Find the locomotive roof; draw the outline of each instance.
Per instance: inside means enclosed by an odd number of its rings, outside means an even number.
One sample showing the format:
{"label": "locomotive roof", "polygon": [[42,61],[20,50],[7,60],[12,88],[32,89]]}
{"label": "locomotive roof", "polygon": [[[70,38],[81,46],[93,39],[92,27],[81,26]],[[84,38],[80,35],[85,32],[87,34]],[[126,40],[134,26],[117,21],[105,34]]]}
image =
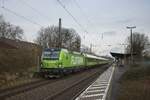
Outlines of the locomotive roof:
{"label": "locomotive roof", "polygon": [[70,51],[64,48],[47,48],[43,50],[46,51],[62,51],[60,50],[67,52],[71,52],[75,54],[82,54],[80,52],[72,51]]}
{"label": "locomotive roof", "polygon": [[85,54],[83,55],[89,58],[92,58],[102,60],[107,60],[107,59],[93,55],[89,54]]}
{"label": "locomotive roof", "polygon": [[48,48],[44,49],[44,51],[60,51],[62,49],[60,48]]}

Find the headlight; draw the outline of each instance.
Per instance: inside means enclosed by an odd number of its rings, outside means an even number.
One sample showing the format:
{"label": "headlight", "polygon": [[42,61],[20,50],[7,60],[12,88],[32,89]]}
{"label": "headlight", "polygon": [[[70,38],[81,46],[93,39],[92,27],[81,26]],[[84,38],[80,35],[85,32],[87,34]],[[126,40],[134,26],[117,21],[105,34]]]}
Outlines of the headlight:
{"label": "headlight", "polygon": [[43,66],[42,62],[41,65],[40,63],[41,67]]}
{"label": "headlight", "polygon": [[57,65],[62,68],[63,66],[62,62]]}
{"label": "headlight", "polygon": [[62,67],[62,64],[59,64],[59,67]]}

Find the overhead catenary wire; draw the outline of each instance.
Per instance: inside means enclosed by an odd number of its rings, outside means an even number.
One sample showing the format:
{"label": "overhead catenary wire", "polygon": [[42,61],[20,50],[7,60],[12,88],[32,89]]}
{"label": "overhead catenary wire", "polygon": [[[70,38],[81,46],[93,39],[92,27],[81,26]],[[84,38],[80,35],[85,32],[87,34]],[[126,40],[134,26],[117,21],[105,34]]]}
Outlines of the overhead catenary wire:
{"label": "overhead catenary wire", "polygon": [[4,7],[4,0],[2,0],[2,7]]}
{"label": "overhead catenary wire", "polygon": [[[78,2],[78,0],[73,0],[75,4],[80,10],[80,11],[82,14],[82,15],[87,22],[88,25],[93,26],[93,22],[92,24],[93,20],[90,20],[88,16],[87,15]],[[95,37],[93,37],[95,35],[92,35],[93,40],[94,38],[95,40]],[[103,33],[101,39],[103,40]],[[98,40],[100,38],[98,37],[97,37]]]}
{"label": "overhead catenary wire", "polygon": [[[82,12],[82,15],[86,20],[88,23],[89,25],[90,22],[87,18],[85,14],[76,0],[72,0],[74,1],[76,6],[77,6],[78,9],[79,7],[81,14]],[[85,40],[85,33],[83,36],[84,42]]]}
{"label": "overhead catenary wire", "polygon": [[[88,17],[87,15],[78,2],[78,0],[71,0],[75,2],[74,3],[76,6],[80,11],[86,22],[88,26],[93,26],[92,20],[89,19],[89,15]],[[93,39],[95,39],[94,35],[89,36]],[[84,35],[84,37],[85,37],[85,36]],[[85,40],[85,39],[84,38],[84,40]]]}
{"label": "overhead catenary wire", "polygon": [[21,2],[25,5],[27,6],[39,15],[45,18],[49,21],[51,19],[43,13],[38,10],[37,9],[33,7],[24,0],[18,0]]}
{"label": "overhead catenary wire", "polygon": [[1,8],[4,7],[4,0],[0,0],[0,6]]}
{"label": "overhead catenary wire", "polygon": [[75,4],[80,10],[80,11],[85,19],[87,20],[88,24],[92,24],[88,17],[81,7],[77,1],[78,0],[73,0]]}
{"label": "overhead catenary wire", "polygon": [[72,18],[81,28],[84,32],[88,33],[88,32],[78,21],[70,12],[65,6],[66,5],[62,5],[64,4],[59,0],[56,1],[60,4],[60,5]]}
{"label": "overhead catenary wire", "polygon": [[1,8],[10,13],[16,15],[16,16],[21,18],[29,22],[38,26],[43,27],[43,26],[36,22],[31,20],[30,19],[25,17],[25,16],[19,14],[3,6]]}

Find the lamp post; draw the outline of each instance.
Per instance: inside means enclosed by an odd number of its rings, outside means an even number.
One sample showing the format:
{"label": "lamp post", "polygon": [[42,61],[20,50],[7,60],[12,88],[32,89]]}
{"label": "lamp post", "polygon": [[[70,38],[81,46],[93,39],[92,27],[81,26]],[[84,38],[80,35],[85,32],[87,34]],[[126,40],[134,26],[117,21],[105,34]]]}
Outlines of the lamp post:
{"label": "lamp post", "polygon": [[126,28],[130,30],[131,37],[130,38],[131,45],[130,49],[131,57],[131,64],[133,60],[133,51],[132,38],[132,29],[136,28],[136,26],[132,26],[132,27],[127,26]]}

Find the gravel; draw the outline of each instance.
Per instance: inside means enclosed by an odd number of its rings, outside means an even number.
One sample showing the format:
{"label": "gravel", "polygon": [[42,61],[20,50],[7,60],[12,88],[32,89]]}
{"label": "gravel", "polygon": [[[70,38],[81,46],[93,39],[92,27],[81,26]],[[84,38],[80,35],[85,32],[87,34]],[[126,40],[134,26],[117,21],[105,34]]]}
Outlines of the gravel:
{"label": "gravel", "polygon": [[[33,90],[23,92],[10,97],[7,97],[4,99],[9,100],[47,100],[47,99],[55,94],[56,94],[61,91],[75,83],[84,79],[91,76],[91,75],[95,73],[104,71],[106,68],[106,66],[101,66],[96,68],[90,69],[89,69],[83,72],[79,72],[75,74],[66,76],[62,78],[61,77],[58,81],[48,84],[32,89]],[[84,86],[86,86],[86,83],[88,84],[92,81],[90,80],[89,82],[85,82],[85,83],[80,86],[80,87],[85,88]],[[71,94],[77,95],[73,91],[78,89],[75,89],[70,91],[73,93]],[[66,97],[63,93],[61,94],[65,96],[61,96],[63,97]],[[68,100],[66,99],[62,99],[61,97],[61,100]],[[81,89],[82,91],[82,89],[78,87],[79,88],[80,91]],[[59,100],[60,100],[60,98],[56,99]]]}

